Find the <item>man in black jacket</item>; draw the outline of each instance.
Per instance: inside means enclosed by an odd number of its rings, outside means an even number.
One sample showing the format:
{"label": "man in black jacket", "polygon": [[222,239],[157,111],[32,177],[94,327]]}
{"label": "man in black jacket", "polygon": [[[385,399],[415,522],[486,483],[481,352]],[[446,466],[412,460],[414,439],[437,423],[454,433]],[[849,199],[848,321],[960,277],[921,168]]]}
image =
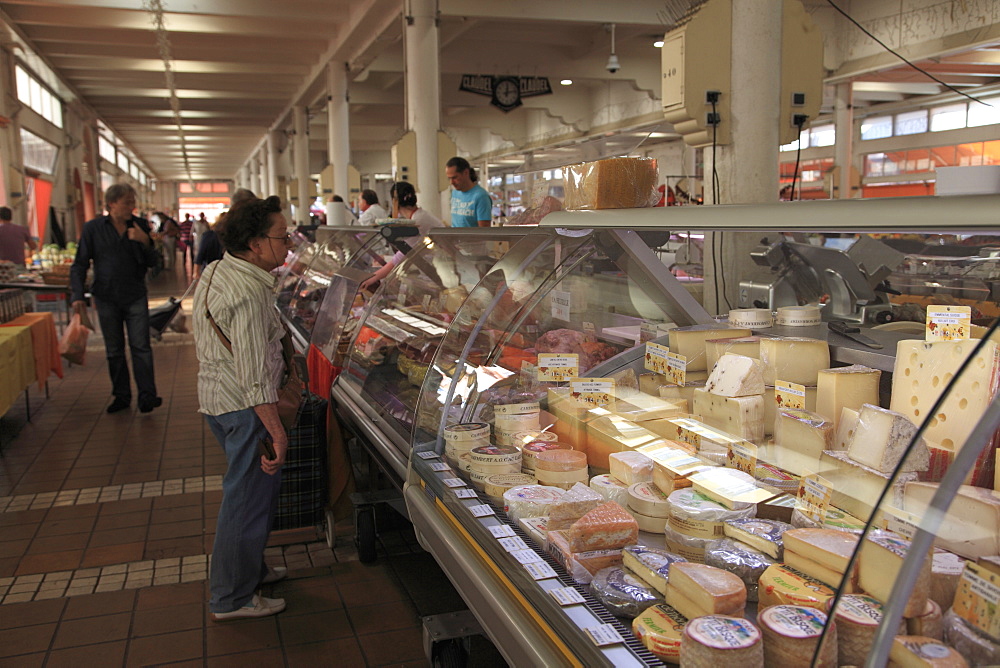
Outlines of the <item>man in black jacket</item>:
{"label": "man in black jacket", "polygon": [[109,215],[98,216],[84,225],[71,272],[72,306],[78,312],[85,310],[84,285],[88,268],[93,260],[94,275],[91,287],[104,339],[114,398],[106,412],[113,413],[129,408],[131,401],[131,390],[125,352],[125,329],[132,357],[140,411],[146,413],[161,405],[163,400],[156,393],[152,352],[150,344],[149,317],[145,276],[147,269],[155,266],[157,258],[147,221],[132,214],[136,206],[136,193],[129,184],[119,183],[108,188],[104,198]]}

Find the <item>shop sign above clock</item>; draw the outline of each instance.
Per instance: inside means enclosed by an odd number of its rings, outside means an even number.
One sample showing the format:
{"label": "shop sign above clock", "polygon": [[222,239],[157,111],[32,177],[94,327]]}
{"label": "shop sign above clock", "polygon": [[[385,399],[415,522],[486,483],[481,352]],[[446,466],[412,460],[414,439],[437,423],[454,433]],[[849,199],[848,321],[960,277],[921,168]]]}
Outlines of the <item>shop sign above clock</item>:
{"label": "shop sign above clock", "polygon": [[465,74],[461,79],[460,90],[491,97],[491,103],[503,111],[508,112],[522,104],[522,98],[553,93],[547,77],[527,77]]}

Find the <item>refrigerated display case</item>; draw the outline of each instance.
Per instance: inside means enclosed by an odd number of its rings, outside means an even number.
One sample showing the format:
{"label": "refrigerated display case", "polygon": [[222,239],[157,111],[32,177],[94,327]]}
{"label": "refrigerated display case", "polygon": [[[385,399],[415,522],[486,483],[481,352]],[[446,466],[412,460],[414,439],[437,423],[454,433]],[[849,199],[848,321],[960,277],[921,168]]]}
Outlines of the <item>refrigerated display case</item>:
{"label": "refrigerated display case", "polygon": [[[882,624],[865,628],[867,665],[883,665],[891,652],[951,653],[954,644],[972,665],[988,665],[1000,656],[992,592],[1000,590],[1000,493],[993,492],[998,432],[999,338],[914,343],[912,334],[875,328],[865,319],[860,332],[832,332],[827,319],[809,326],[751,326],[747,333],[706,312],[649,249],[673,232],[751,231],[806,244],[828,232],[852,236],[957,233],[998,236],[999,197],[954,197],[891,202],[834,202],[657,210],[560,212],[501,260],[468,294],[430,358],[421,387],[406,394],[416,404],[405,499],[422,545],[435,556],[504,656],[513,665],[651,665],[661,661],[634,635],[631,620],[615,618],[585,583],[592,575],[561,534],[547,542],[539,524],[516,521],[505,511],[504,485],[483,466],[543,433],[587,455],[586,479],[604,499],[622,499],[641,528],[651,519],[638,510],[664,510],[661,532],[640,531],[636,542],[720,565],[721,519],[751,503],[758,518],[794,524],[799,546],[781,559],[757,560],[755,568],[780,568],[819,593],[803,603],[815,609],[862,591],[874,597]],[[607,490],[612,454],[643,453],[669,494],[689,488],[717,507],[711,542],[685,525],[688,509],[679,499],[631,504],[637,492]],[[852,549],[833,554],[832,565],[814,562],[828,553],[803,540],[802,528],[831,532]],[[742,373],[727,359],[721,371],[741,378],[737,390],[720,389],[719,366],[708,359],[729,349],[751,359]],[[665,656],[676,650],[677,629],[650,634],[645,624],[646,643]],[[474,431],[488,434],[475,461],[454,444]],[[557,381],[553,356],[577,360],[573,381]],[[738,559],[727,566],[753,586],[761,575]],[[767,603],[801,601],[770,584],[762,587]],[[901,624],[915,635],[941,635],[935,640],[894,641]],[[787,650],[769,626],[762,651]],[[750,600],[742,612],[755,624],[774,624],[758,618],[758,604]],[[796,500],[803,477],[819,501]],[[795,377],[790,394],[774,388],[784,380],[779,374]],[[686,360],[668,359],[658,345],[686,353]],[[513,434],[505,406],[516,412],[521,431]],[[749,353],[745,334],[751,334],[759,352]],[[687,362],[683,381],[670,375]],[[956,593],[967,597],[949,614]],[[843,408],[858,412],[854,428]],[[740,544],[739,555],[754,553],[754,547]]]}

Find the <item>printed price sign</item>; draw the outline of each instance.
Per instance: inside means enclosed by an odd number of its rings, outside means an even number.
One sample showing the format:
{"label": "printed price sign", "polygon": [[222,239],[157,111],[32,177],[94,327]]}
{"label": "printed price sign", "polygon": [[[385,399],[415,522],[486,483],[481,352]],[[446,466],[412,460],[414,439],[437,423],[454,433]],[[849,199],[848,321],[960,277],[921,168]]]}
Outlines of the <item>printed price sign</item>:
{"label": "printed price sign", "polygon": [[926,330],[925,341],[930,342],[966,340],[970,339],[971,325],[971,306],[929,305],[926,312]]}
{"label": "printed price sign", "polygon": [[487,504],[481,504],[469,508],[474,517],[480,518],[490,516],[495,514],[494,510]]}
{"label": "printed price sign", "polygon": [[458,489],[455,489],[455,494],[458,498],[463,499],[478,498],[475,490],[468,488],[462,488]]}
{"label": "printed price sign", "polygon": [[501,524],[492,526],[488,527],[488,529],[493,536],[498,539],[508,537],[515,536],[515,533],[511,527],[505,524]]}
{"label": "printed price sign", "polygon": [[1000,576],[970,561],[966,565],[959,582],[953,606],[953,612],[981,631],[995,638],[1000,636]]}
{"label": "printed price sign", "polygon": [[727,474],[727,469],[715,467],[705,469],[694,474],[689,477],[695,490],[704,495],[730,508],[736,503],[760,503],[774,496],[772,492],[757,486],[754,482],[735,477],[731,472]]}
{"label": "printed price sign", "polygon": [[738,440],[728,444],[729,451],[727,458],[727,466],[739,470],[752,476],[755,473],[758,455],[758,449],[756,445],[746,440]]}
{"label": "printed price sign", "polygon": [[453,488],[466,486],[466,483],[460,478],[449,478],[442,481],[446,486]]}
{"label": "printed price sign", "polygon": [[816,474],[812,474],[801,478],[798,494],[798,509],[813,521],[822,523],[827,515],[832,496],[832,485],[824,478]]}
{"label": "printed price sign", "polygon": [[551,314],[554,319],[558,319],[566,321],[570,321],[571,301],[571,293],[567,291],[553,290],[550,292]]}
{"label": "printed price sign", "polygon": [[504,537],[499,539],[498,541],[503,548],[508,552],[512,552],[530,549],[526,543],[521,538],[516,536]]}
{"label": "printed price sign", "polygon": [[785,409],[805,409],[805,399],[806,393],[805,386],[781,380],[776,380],[775,385],[775,399],[778,410]]}
{"label": "printed price sign", "polygon": [[919,518],[911,513],[895,508],[887,507],[885,517],[885,528],[890,531],[897,533],[908,539],[912,539],[918,529]]}
{"label": "printed price sign", "polygon": [[690,453],[678,448],[668,446],[656,442],[641,447],[636,450],[646,455],[676,476],[686,476],[701,469],[706,467],[704,462]]}
{"label": "printed price sign", "polygon": [[669,382],[673,384],[682,386],[686,384],[686,365],[687,363],[686,356],[674,353],[668,353],[668,367],[665,374]]}
{"label": "printed price sign", "polygon": [[417,456],[421,458],[426,460],[440,457],[436,452],[432,451],[423,451],[417,453],[416,452]]}
{"label": "printed price sign", "polygon": [[574,587],[563,587],[547,591],[561,606],[565,606],[586,603],[583,597]]}
{"label": "printed price sign", "polygon": [[605,624],[600,626],[584,628],[584,630],[588,637],[598,646],[604,646],[622,643],[625,641],[612,624]]}
{"label": "printed price sign", "polygon": [[430,469],[436,472],[440,472],[449,471],[450,467],[446,463],[442,462],[435,462],[430,464]]}
{"label": "printed price sign", "polygon": [[531,549],[525,549],[523,550],[516,551],[509,553],[518,561],[524,565],[533,563],[544,562],[543,558]]}
{"label": "printed price sign", "polygon": [[546,353],[538,353],[538,381],[562,382],[575,377],[579,374],[579,354]]}
{"label": "printed price sign", "polygon": [[595,406],[607,406],[613,404],[615,393],[615,380],[610,378],[571,378],[570,383],[570,396],[575,400]]}
{"label": "printed price sign", "polygon": [[670,366],[669,361],[670,351],[668,347],[656,343],[648,342],[646,347],[644,363],[645,369],[663,375],[668,375]]}
{"label": "printed price sign", "polygon": [[534,580],[542,580],[557,577],[557,574],[549,565],[543,561],[529,563],[523,564],[525,569]]}

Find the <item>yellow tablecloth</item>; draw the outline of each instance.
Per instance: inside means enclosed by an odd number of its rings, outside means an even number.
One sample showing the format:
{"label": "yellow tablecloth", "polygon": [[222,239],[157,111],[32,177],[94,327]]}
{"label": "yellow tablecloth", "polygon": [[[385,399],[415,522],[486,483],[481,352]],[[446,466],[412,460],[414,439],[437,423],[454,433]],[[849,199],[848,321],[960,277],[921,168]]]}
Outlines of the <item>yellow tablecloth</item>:
{"label": "yellow tablecloth", "polygon": [[59,342],[56,332],[53,314],[46,312],[33,312],[24,314],[13,320],[3,324],[0,327],[21,326],[26,326],[30,328],[32,341],[34,364],[34,373],[40,389],[43,389],[50,373],[55,373],[59,378],[63,377],[62,359],[59,353]]}
{"label": "yellow tablecloth", "polygon": [[6,413],[22,391],[28,387],[35,379],[35,361],[30,326],[12,326],[10,327],[0,327],[0,414]]}

